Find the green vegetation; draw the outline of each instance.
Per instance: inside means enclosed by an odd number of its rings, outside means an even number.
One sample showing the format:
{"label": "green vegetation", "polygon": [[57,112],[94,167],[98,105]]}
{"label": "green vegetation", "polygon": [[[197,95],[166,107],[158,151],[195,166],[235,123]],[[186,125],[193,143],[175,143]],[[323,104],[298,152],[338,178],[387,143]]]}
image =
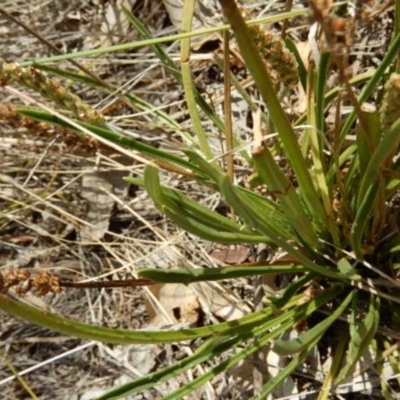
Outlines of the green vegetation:
{"label": "green vegetation", "polygon": [[[289,284],[274,296],[265,297],[262,309],[237,320],[197,328],[156,332],[119,330],[82,324],[35,308],[0,294],[0,309],[34,323],[68,335],[112,343],[170,343],[202,338],[202,343],[193,354],[174,364],[103,394],[102,400],[119,398],[154,386],[224,353],[224,361],[163,399],[181,399],[236,364],[268,345],[279,355],[290,360],[280,372],[262,386],[256,398],[264,399],[304,362],[309,354],[324,342],[333,360],[317,399],[327,399],[330,392],[353,374],[367,352],[379,365],[386,360],[397,370],[398,358],[397,348],[390,354],[384,351],[399,342],[399,335],[395,333],[400,323],[398,308],[400,283],[398,270],[400,244],[398,198],[400,183],[400,163],[397,156],[400,141],[400,76],[396,69],[399,64],[400,30],[397,26],[387,53],[375,71],[348,78],[346,73],[348,54],[352,44],[352,34],[348,24],[343,37],[340,23],[350,24],[350,20],[338,16],[335,9],[321,10],[311,1],[313,17],[321,26],[326,38],[320,40],[320,59],[305,66],[292,41],[282,39],[263,31],[262,24],[248,24],[233,0],[220,0],[222,11],[233,32],[240,54],[254,81],[265,107],[265,112],[258,115],[262,129],[255,133],[249,163],[255,171],[252,188],[234,184],[235,160],[231,150],[226,157],[228,168],[216,161],[203,125],[205,117],[223,133],[226,141],[240,145],[240,140],[229,127],[229,118],[223,121],[194,86],[189,62],[191,37],[205,32],[192,32],[172,37],[181,40],[181,65],[169,57],[161,44],[169,38],[155,39],[127,9],[123,12],[143,37],[142,41],[109,51],[149,45],[183,88],[193,125],[193,138],[162,110],[154,111],[156,118],[169,129],[179,132],[185,145],[179,155],[149,146],[109,129],[102,116],[45,75],[41,70],[61,76],[67,76],[61,69],[45,67],[47,63],[67,59],[63,56],[37,60],[33,67],[23,63],[18,66],[0,63],[0,75],[3,83],[24,85],[55,102],[57,113],[37,108],[18,108],[19,115],[66,129],[84,139],[90,137],[110,146],[135,150],[150,160],[141,178],[126,177],[126,181],[145,188],[158,210],[184,230],[205,240],[226,244],[268,244],[272,250],[286,253],[287,263],[275,263],[271,260],[256,266],[239,265],[212,269],[141,269],[138,276],[151,282],[189,284],[197,282],[270,274],[287,274]],[[231,212],[223,215],[196,202],[186,193],[166,185],[160,176],[160,169],[182,176],[219,194]],[[288,91],[298,80],[306,93],[307,111],[296,121],[291,120],[279,97],[284,83]],[[107,94],[113,90],[89,77],[68,73],[68,78]],[[194,1],[186,1],[182,32],[190,32]],[[142,110],[151,111],[152,106],[130,94],[122,94],[124,101]],[[325,85],[333,69],[338,72],[338,86],[328,91]],[[281,335],[294,327],[298,328],[298,337],[286,339]],[[274,19],[284,20],[300,14],[304,10],[287,12]],[[390,398],[390,386],[382,379],[381,390],[384,398]],[[327,109],[336,110],[334,121],[326,121]],[[345,101],[351,105],[351,113],[343,114],[342,108]],[[93,52],[69,54],[69,58],[97,54]],[[372,111],[366,111],[363,104],[367,101],[373,105]],[[397,1],[395,14],[400,15],[400,7]],[[274,132],[278,134],[265,140],[265,136]],[[248,106],[256,111],[254,103]],[[225,26],[214,30],[227,30]]]}

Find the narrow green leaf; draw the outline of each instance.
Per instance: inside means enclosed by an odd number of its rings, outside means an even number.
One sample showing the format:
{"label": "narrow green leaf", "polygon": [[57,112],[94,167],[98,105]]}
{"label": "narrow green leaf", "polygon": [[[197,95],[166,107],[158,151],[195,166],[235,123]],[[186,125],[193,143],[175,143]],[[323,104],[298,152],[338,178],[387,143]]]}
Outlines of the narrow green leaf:
{"label": "narrow green leaf", "polygon": [[358,209],[355,219],[351,228],[350,237],[351,244],[355,254],[358,260],[362,260],[364,257],[364,253],[362,247],[363,238],[365,227],[366,227],[374,207],[374,203],[378,189],[378,184],[375,183],[369,187],[368,191],[364,195],[363,201],[361,203]]}
{"label": "narrow green leaf", "polygon": [[[362,92],[358,98],[358,102],[360,105],[367,101],[370,96],[375,89],[380,80],[384,77],[385,72],[393,61],[398,55],[398,50],[400,46],[400,33],[399,31],[393,39],[389,48],[385,54],[384,57],[375,70],[373,74],[367,81],[367,84],[363,88]],[[341,131],[340,136],[342,142],[348,134],[357,116],[354,110],[348,117]]]}
{"label": "narrow green leaf", "polygon": [[352,280],[359,280],[362,278],[358,273],[356,269],[352,267],[348,260],[345,258],[341,258],[337,263],[339,271],[346,277]]}
{"label": "narrow green leaf", "polygon": [[236,232],[229,232],[211,228],[203,223],[199,223],[196,219],[191,218],[174,208],[163,205],[160,211],[164,214],[184,230],[206,240],[222,243],[230,244],[247,243],[247,244],[254,243],[268,243],[272,244],[271,239],[267,236],[263,235],[259,233],[251,234]]}
{"label": "narrow green leaf", "polygon": [[75,83],[79,83],[97,88],[103,90],[105,89],[99,82],[86,75],[68,70],[62,69],[56,66],[51,66],[39,64],[32,64],[35,68],[46,72],[56,76],[62,77],[71,81]]}
{"label": "narrow green leaf", "polygon": [[335,377],[336,377],[342,361],[344,358],[345,350],[347,346],[348,341],[348,337],[347,333],[343,332],[339,339],[332,356],[332,361],[331,365],[329,369],[325,374],[325,378],[322,386],[317,400],[328,400],[332,391],[333,382]]}
{"label": "narrow green leaf", "polygon": [[[179,191],[163,186],[163,191],[165,195],[170,197],[174,201],[180,203],[182,199],[186,199],[182,202],[187,206],[188,211],[191,215],[191,217],[199,222],[205,216],[204,224],[210,224],[219,229],[235,232],[239,229],[241,233],[255,235],[260,233],[254,232],[245,226],[239,224],[226,217],[212,211],[190,199]],[[268,215],[269,219],[274,223],[281,236],[291,240],[295,240],[295,236],[280,209],[278,204],[269,199],[242,187],[236,188],[242,193],[247,202],[255,211]],[[137,178],[125,177],[124,180],[133,184],[144,188],[144,180]],[[219,188],[205,179],[198,179],[199,183],[209,186],[216,190]],[[208,214],[203,215],[205,208],[212,214]],[[202,215],[200,219],[197,215]]]}
{"label": "narrow green leaf", "polygon": [[219,169],[215,168],[214,164],[211,164],[208,160],[204,159],[200,154],[198,154],[195,150],[191,149],[184,148],[180,150],[189,158],[191,162],[199,167],[204,173],[205,174],[213,179],[217,182],[219,181],[223,174],[222,173]]}
{"label": "narrow green leaf", "polygon": [[249,225],[261,232],[266,234],[279,247],[283,249],[305,266],[309,270],[325,276],[335,277],[340,279],[342,277],[338,273],[331,268],[319,266],[289,243],[282,239],[274,225],[265,214],[257,214],[244,200],[241,193],[236,189],[228,179],[224,177],[220,184],[221,192],[224,196],[228,204],[233,207],[238,214],[242,216]]}
{"label": "narrow green leaf", "polygon": [[262,400],[266,399],[268,395],[274,391],[290,374],[300,367],[302,363],[306,358],[309,353],[317,346],[319,340],[318,338],[311,342],[310,342],[306,348],[292,359],[276,376],[268,380],[268,382],[263,386],[258,394],[258,396],[250,400]]}
{"label": "narrow green leaf", "polygon": [[267,186],[275,195],[279,199],[281,207],[294,231],[296,231],[301,241],[307,244],[311,248],[317,248],[319,244],[316,234],[309,217],[305,212],[302,204],[292,184],[275,162],[269,150],[266,146],[262,145],[254,150],[252,156],[258,175]]}
{"label": "narrow green leaf", "polygon": [[[21,67],[25,67],[37,64],[47,64],[74,58],[87,58],[91,56],[129,50],[131,49],[149,46],[155,44],[168,43],[185,38],[212,34],[212,33],[225,31],[231,29],[227,23],[219,26],[195,30],[185,33],[180,33],[173,35],[168,35],[141,41],[134,41],[118,45],[101,47],[94,49],[77,52],[72,52],[65,54],[31,60],[20,63]],[[262,23],[270,24],[306,14],[308,10],[305,8],[294,10],[291,11],[257,19],[252,21],[248,21],[249,26]]]}
{"label": "narrow green leaf", "polygon": [[340,372],[335,383],[339,383],[351,374],[354,370],[358,362],[370,345],[372,340],[374,337],[379,324],[380,314],[380,300],[378,296],[370,294],[369,309],[367,314],[361,323],[357,322],[360,313],[356,303],[353,307],[352,317],[350,323],[350,341],[345,365]]}
{"label": "narrow green leaf", "polygon": [[33,307],[0,294],[0,309],[14,316],[37,325],[74,337],[108,343],[125,344],[146,344],[169,343],[185,341],[217,334],[226,335],[237,335],[243,332],[248,332],[254,327],[258,326],[271,316],[273,312],[271,308],[267,308],[249,315],[237,320],[199,328],[179,330],[161,331],[141,331],[121,330],[96,326],[82,323],[47,312]]}
{"label": "narrow green leaf", "polygon": [[285,356],[297,353],[306,349],[307,349],[311,342],[317,341],[318,342],[326,331],[332,324],[345,310],[352,300],[355,295],[356,291],[355,290],[350,293],[340,305],[328,317],[318,324],[312,328],[308,330],[303,334],[297,338],[290,340],[285,340],[279,339],[275,341],[273,349],[276,353],[280,355]]}
{"label": "narrow green leaf", "polygon": [[339,293],[336,289],[333,293],[326,292],[316,297],[313,302],[308,302],[301,305],[276,317],[254,329],[252,337],[257,338],[254,343],[250,344],[233,356],[229,358],[183,387],[163,398],[163,400],[181,399],[219,374],[223,373],[228,369],[260,349],[288,329],[293,325],[293,318],[304,318],[311,314],[320,307]]}
{"label": "narrow green leaf", "polygon": [[[145,144],[128,137],[122,135],[104,127],[101,127],[85,123],[81,121],[73,121],[94,134],[112,143],[118,144],[137,151],[152,158],[181,166],[199,174],[200,176],[204,176],[202,171],[193,164],[181,158]],[[55,116],[42,111],[39,111],[34,109],[18,108],[17,111],[20,114],[39,121],[44,122],[67,129],[81,136],[82,136],[82,132],[75,127]]]}
{"label": "narrow green leaf", "polygon": [[[181,41],[181,56],[182,84],[184,91],[187,106],[190,117],[192,129],[196,134],[199,146],[206,158],[211,161],[214,157],[208,140],[197,108],[198,98],[201,97],[195,87],[193,80],[190,62],[190,48],[191,38],[183,38]],[[192,27],[192,22],[195,10],[195,0],[185,0],[183,4],[181,28],[182,32],[190,32]],[[214,168],[219,165],[214,161]]]}
{"label": "narrow green leaf", "polygon": [[[162,46],[156,42],[151,45],[154,52],[178,82],[183,85],[184,81],[181,68],[174,61],[164,50]],[[224,130],[224,124],[220,118],[203,98],[196,88],[192,87],[195,102],[214,123],[222,133]],[[129,10],[122,6],[122,10],[129,21],[146,40],[154,40],[150,32],[145,25],[132,14]],[[192,37],[190,28],[185,32],[181,31],[180,40],[188,40]]]}
{"label": "narrow green leaf", "polygon": [[[123,97],[127,103],[132,105],[141,110],[147,112],[156,117],[157,117],[162,124],[162,128],[166,127],[175,132],[179,133],[186,143],[194,143],[192,136],[185,130],[181,128],[180,124],[170,116],[168,114],[131,92],[127,93],[123,92],[118,95]],[[105,87],[95,80],[87,76],[58,68],[40,64],[33,64],[37,69],[49,72],[54,75],[63,77],[72,81],[75,83],[78,82],[109,94],[114,95],[114,92],[117,91],[118,87],[111,86]]]}
{"label": "narrow green leaf", "polygon": [[383,169],[389,157],[395,153],[400,143],[400,117],[383,136],[369,161],[368,165],[362,178],[357,198],[357,205],[359,208],[367,193],[376,182],[379,179],[383,176]]}
{"label": "narrow green leaf", "polygon": [[320,57],[320,61],[318,66],[316,83],[315,96],[316,112],[315,110],[316,118],[316,130],[319,132],[325,132],[325,101],[326,83],[327,83],[330,71],[331,53],[323,52]]}
{"label": "narrow green leaf", "polygon": [[[312,172],[315,186],[320,197],[327,216],[334,215],[332,204],[332,189],[328,185],[327,180],[324,150],[326,145],[324,141],[325,137],[320,133],[324,131],[325,118],[324,113],[324,106],[325,80],[321,79],[321,76],[325,77],[328,69],[329,59],[325,54],[322,53],[318,73],[316,80],[314,67],[310,66],[308,73],[307,100],[307,125],[310,126],[306,128],[304,137],[309,140],[303,146],[303,153],[306,158],[310,152],[313,162],[313,167]],[[330,234],[333,244],[338,247],[341,246],[339,233],[337,224],[332,217],[326,219],[326,229]]]}
{"label": "narrow green leaf", "polygon": [[384,170],[388,161],[398,147],[400,142],[400,117],[383,136],[369,161],[366,171],[363,175],[357,195],[357,213],[351,231],[351,243],[356,255],[358,259],[363,259],[362,244],[364,229],[374,208],[376,199],[379,192],[379,188],[383,187],[381,180],[384,179]]}
{"label": "narrow green leaf", "polygon": [[287,265],[243,266],[236,266],[208,269],[200,268],[163,270],[154,268],[144,269],[139,269],[138,274],[140,277],[150,279],[155,282],[164,283],[177,283],[188,284],[196,282],[209,281],[215,281],[242,277],[264,275],[278,273],[278,274],[293,273],[302,273],[307,270],[302,266],[296,265]]}
{"label": "narrow green leaf", "polygon": [[279,100],[271,78],[269,74],[258,50],[254,42],[252,33],[248,28],[234,0],[219,0],[223,11],[224,15],[230,23],[244,60],[269,111],[270,117],[279,134],[279,138],[282,142],[288,160],[294,169],[308,213],[316,223],[321,225],[323,231],[327,224],[327,218],[312,181],[308,166],[301,152],[297,137],[289,120]]}
{"label": "narrow green leaf", "polygon": [[[356,75],[348,81],[352,87],[361,85],[366,82],[369,82],[375,71],[371,70],[371,71],[366,72]],[[325,94],[325,105],[333,101],[343,89],[342,87],[338,85],[330,90]],[[305,113],[295,121],[294,126],[298,126],[305,123],[307,117],[306,113]],[[387,76],[388,71],[383,73],[383,77]]]}
{"label": "narrow green leaf", "polygon": [[199,347],[193,355],[187,357],[183,360],[149,374],[144,377],[140,378],[111,390],[96,399],[98,400],[114,400],[126,397],[133,394],[138,393],[172,379],[178,375],[181,374],[205,361],[209,361],[220,354],[238,345],[246,339],[248,335],[241,336],[235,336],[231,338],[222,337],[212,338]]}
{"label": "narrow green leaf", "polygon": [[287,286],[279,296],[267,296],[267,298],[277,309],[281,309],[283,307],[293,298],[296,293],[307,285],[311,281],[319,275],[312,273],[310,273],[302,276],[291,283]]}
{"label": "narrow green leaf", "polygon": [[[220,374],[225,373],[228,369],[233,367],[246,358],[266,345],[273,339],[291,326],[291,321],[284,322],[281,322],[278,327],[255,341],[251,344],[247,345],[233,356],[229,357],[224,361],[219,363],[213,368],[209,370],[192,381],[174,392],[162,398],[162,400],[179,400],[184,398],[194,391]],[[260,326],[252,337],[256,337],[265,332],[270,325],[266,324]]]}
{"label": "narrow green leaf", "polygon": [[166,190],[160,184],[158,169],[149,165],[145,168],[144,179],[145,188],[157,208],[183,229],[200,237],[207,240],[223,243],[251,243],[270,242],[269,238],[257,232],[253,232],[247,228],[241,226],[222,218],[217,217],[215,213],[190,201],[182,195],[178,195],[177,192],[173,194],[172,190]]}
{"label": "narrow green leaf", "polygon": [[307,70],[305,66],[302,58],[293,40],[289,37],[285,38],[285,43],[287,48],[294,56],[296,60],[298,66],[298,70],[300,81],[302,85],[304,91],[306,91],[307,85]]}
{"label": "narrow green leaf", "polygon": [[372,112],[368,112],[362,111],[362,116],[364,121],[368,126],[369,129],[368,132],[365,131],[362,123],[358,123],[356,130],[357,146],[359,162],[359,169],[357,169],[358,173],[363,174],[367,169],[368,164],[371,158],[373,152],[376,148],[381,138],[381,132],[379,115],[378,111]]}

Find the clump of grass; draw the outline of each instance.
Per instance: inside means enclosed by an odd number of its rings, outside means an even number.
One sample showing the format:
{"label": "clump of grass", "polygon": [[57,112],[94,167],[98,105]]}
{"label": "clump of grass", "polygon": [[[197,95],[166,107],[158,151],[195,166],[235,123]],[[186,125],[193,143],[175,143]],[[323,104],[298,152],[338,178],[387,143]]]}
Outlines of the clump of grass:
{"label": "clump of grass", "polygon": [[[368,357],[375,363],[387,362],[395,371],[398,358],[396,329],[400,321],[396,304],[400,303],[398,274],[400,237],[397,226],[399,215],[396,205],[400,183],[397,154],[400,141],[400,118],[397,110],[398,74],[388,75],[386,70],[395,64],[400,40],[400,32],[395,30],[391,45],[378,68],[371,74],[349,79],[346,72],[347,60],[355,31],[343,29],[362,22],[362,5],[358,4],[356,16],[343,19],[330,4],[310,1],[313,20],[321,25],[325,37],[320,42],[322,51],[307,70],[289,42],[292,54],[271,33],[248,27],[234,0],[220,0],[223,14],[233,30],[238,47],[268,112],[265,116],[277,133],[272,142],[266,142],[262,131],[256,126],[250,160],[256,171],[257,181],[267,189],[267,195],[236,185],[210,156],[210,150],[201,127],[197,127],[198,147],[182,149],[181,157],[144,145],[104,126],[78,121],[72,123],[37,110],[21,109],[23,115],[59,125],[74,132],[85,130],[111,143],[119,143],[140,152],[163,168],[191,178],[218,192],[237,217],[224,216],[192,200],[188,194],[166,186],[161,181],[159,170],[154,164],[147,166],[142,178],[125,178],[129,182],[144,187],[158,209],[183,229],[203,239],[226,244],[249,243],[267,243],[272,249],[286,252],[286,257],[256,265],[239,265],[229,268],[171,270],[143,269],[138,272],[143,283],[190,283],[258,275],[288,274],[288,284],[273,296],[264,298],[263,308],[235,321],[179,331],[155,332],[124,331],[88,326],[28,307],[5,297],[0,297],[0,308],[40,325],[71,335],[114,343],[164,343],[203,338],[203,342],[192,355],[179,362],[116,389],[100,397],[106,399],[139,392],[233,349],[224,361],[164,398],[181,398],[254,353],[264,350],[267,345],[286,362],[281,371],[257,389],[256,397],[262,399],[274,391],[306,361],[312,351],[326,352],[332,361],[325,373],[318,399],[325,399],[356,372]],[[277,94],[280,81],[292,84],[298,80],[294,75],[294,57],[298,62],[299,78],[307,94],[307,112],[297,123],[290,120]],[[199,124],[197,105],[223,131],[224,126],[188,80],[188,63],[181,77],[180,71],[155,40],[152,45],[164,64],[172,69],[185,88],[192,118]],[[337,87],[327,93],[326,83],[334,64],[341,78]],[[337,112],[333,127],[325,119],[325,108],[335,105]],[[349,115],[341,116],[344,95],[353,109]],[[389,398],[391,389],[383,378],[380,383],[382,395]],[[376,103],[375,111],[365,112],[362,105],[367,99]],[[386,79],[382,101],[374,93]],[[125,11],[144,36],[148,34],[132,15]],[[353,82],[365,84],[357,97]],[[302,138],[296,132],[301,123],[305,126]],[[285,339],[285,332],[292,332],[295,338]],[[182,45],[182,55],[187,55],[188,47]],[[284,160],[287,169],[281,169],[280,160]],[[29,86],[44,94],[42,87]],[[396,16],[400,12],[396,3]]]}

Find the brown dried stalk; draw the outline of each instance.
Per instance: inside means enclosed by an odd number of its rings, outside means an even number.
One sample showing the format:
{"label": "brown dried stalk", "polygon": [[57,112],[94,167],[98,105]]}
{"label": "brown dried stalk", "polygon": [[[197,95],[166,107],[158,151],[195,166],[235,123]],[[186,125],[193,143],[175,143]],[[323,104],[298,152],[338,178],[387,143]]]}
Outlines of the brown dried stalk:
{"label": "brown dried stalk", "polygon": [[145,286],[154,284],[153,280],[145,279],[136,279],[116,280],[96,282],[73,282],[63,281],[57,276],[48,272],[40,271],[29,271],[25,269],[13,269],[6,271],[0,272],[0,293],[6,294],[11,288],[19,296],[25,296],[29,291],[39,296],[43,296],[49,293],[61,293],[63,287],[76,288],[87,288],[91,289],[110,288]]}

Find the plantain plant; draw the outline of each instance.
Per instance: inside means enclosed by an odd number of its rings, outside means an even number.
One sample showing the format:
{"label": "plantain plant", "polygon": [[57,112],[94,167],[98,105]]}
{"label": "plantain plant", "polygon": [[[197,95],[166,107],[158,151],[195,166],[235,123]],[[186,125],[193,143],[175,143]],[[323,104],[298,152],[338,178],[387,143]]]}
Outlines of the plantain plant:
{"label": "plantain plant", "polygon": [[[398,192],[400,184],[400,163],[397,155],[400,139],[400,76],[397,72],[400,31],[396,25],[389,48],[376,70],[349,78],[346,74],[346,63],[353,39],[352,26],[362,20],[342,18],[334,9],[315,1],[310,2],[313,21],[320,26],[325,38],[320,40],[319,50],[306,68],[290,39],[283,40],[248,22],[248,15],[232,0],[219,0],[222,12],[233,33],[244,64],[253,78],[266,109],[261,119],[275,136],[267,141],[261,132],[255,133],[249,162],[255,171],[253,188],[238,186],[215,160],[203,128],[199,110],[228,136],[231,132],[193,85],[189,64],[185,63],[190,55],[190,26],[194,11],[193,2],[185,2],[183,26],[180,67],[163,50],[160,39],[153,39],[145,27],[126,9],[125,13],[144,40],[129,45],[136,47],[150,45],[161,61],[183,86],[196,137],[190,139],[175,120],[157,110],[156,117],[168,127],[181,132],[182,140],[192,144],[176,155],[148,146],[109,129],[100,116],[58,88],[54,99],[60,111],[56,114],[30,108],[18,108],[19,115],[64,128],[80,136],[95,138],[105,144],[123,146],[137,151],[150,160],[141,179],[125,178],[129,182],[143,186],[159,211],[184,230],[205,240],[226,244],[267,244],[273,249],[286,253],[285,262],[268,261],[254,266],[244,265],[207,269],[141,269],[139,275],[142,283],[192,283],[243,277],[288,274],[288,285],[275,295],[266,297],[262,308],[238,320],[190,329],[156,332],[116,330],[83,324],[36,309],[4,295],[0,295],[0,308],[23,319],[68,335],[111,343],[168,343],[203,338],[195,353],[178,362],[103,394],[99,399],[115,399],[143,391],[223,354],[227,354],[222,362],[164,398],[169,399],[182,398],[254,353],[267,346],[287,361],[282,370],[260,388],[254,398],[263,399],[277,388],[306,361],[311,352],[320,349],[329,336],[331,366],[325,375],[318,399],[326,399],[339,385],[352,377],[367,353],[373,358],[372,366],[387,361],[396,371],[399,315],[399,265],[400,236],[398,226]],[[192,200],[189,195],[163,184],[159,169],[166,169],[217,192],[232,211],[231,216],[220,214]],[[60,57],[37,60],[36,71],[26,63],[19,66],[0,64],[2,81],[24,84],[44,95],[56,89],[52,81],[40,78],[43,70],[61,75],[66,73],[43,65]],[[295,85],[298,80],[307,94],[307,112],[296,121],[292,121],[282,105],[279,95],[282,85]],[[69,74],[70,78],[104,91],[109,90],[91,78]],[[325,85],[333,68],[338,71],[339,84],[328,92]],[[151,106],[131,95],[124,95],[124,100],[147,111]],[[380,391],[385,398],[390,398],[390,387],[382,378]],[[296,338],[286,339],[284,333],[295,327],[299,328]],[[333,123],[326,120],[326,109],[336,109]],[[351,113],[342,115],[344,98],[351,104]],[[75,119],[64,118],[62,110],[74,111]],[[299,15],[302,10],[279,15],[281,19]],[[367,101],[375,106],[368,112],[364,106]],[[400,15],[400,5],[396,3],[395,15]]]}

